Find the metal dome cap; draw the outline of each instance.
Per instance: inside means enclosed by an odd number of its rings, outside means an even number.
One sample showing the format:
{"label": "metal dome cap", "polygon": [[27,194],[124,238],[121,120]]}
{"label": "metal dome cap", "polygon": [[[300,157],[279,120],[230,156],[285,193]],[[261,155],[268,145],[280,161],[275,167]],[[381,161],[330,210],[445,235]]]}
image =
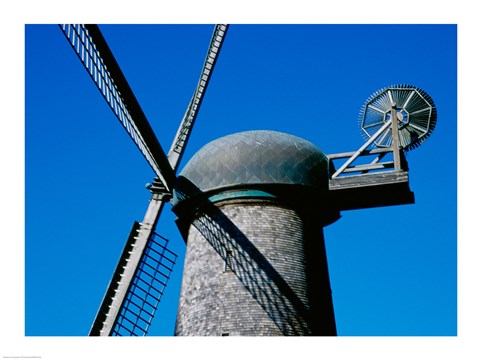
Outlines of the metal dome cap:
{"label": "metal dome cap", "polygon": [[321,190],[328,190],[328,171],[329,161],[325,153],[312,143],[296,136],[280,132],[263,130],[256,130],[232,134],[215,140],[207,144],[198,151],[186,165],[180,174],[178,184],[174,190],[174,204],[190,196],[185,194],[185,184],[188,183],[190,187],[189,195],[192,195],[192,188],[202,192],[206,192],[244,185],[251,187],[255,185],[280,184],[289,184],[309,186]]}

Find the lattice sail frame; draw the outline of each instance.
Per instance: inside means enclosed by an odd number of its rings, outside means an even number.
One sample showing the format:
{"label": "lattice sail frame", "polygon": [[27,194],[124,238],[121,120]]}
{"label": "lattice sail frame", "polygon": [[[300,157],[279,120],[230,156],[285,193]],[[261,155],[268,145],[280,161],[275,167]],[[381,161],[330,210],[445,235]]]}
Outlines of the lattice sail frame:
{"label": "lattice sail frame", "polygon": [[[114,82],[112,74],[113,69],[107,67],[105,63],[106,53],[100,54],[86,25],[80,24],[61,24],[60,28],[98,89],[117,118],[155,173],[167,186],[172,185],[175,175],[171,169],[166,164],[166,158],[162,149],[153,142],[151,138],[154,134],[149,136],[150,142],[144,137],[150,135],[141,132],[137,125],[145,116],[139,105],[134,98],[133,94],[129,97],[130,101],[128,107],[125,97],[131,90],[125,80],[123,87],[123,93],[119,90],[118,85]],[[119,69],[115,73],[117,82],[123,75]],[[112,67],[117,64],[109,63]],[[155,137],[154,141],[159,142]],[[145,122],[148,122],[145,117]]]}
{"label": "lattice sail frame", "polygon": [[64,24],[59,26],[69,43],[109,106],[156,174],[153,185],[149,186],[152,196],[143,223],[135,223],[113,275],[89,334],[90,336],[107,335],[121,336],[126,335],[140,336],[146,335],[171,272],[177,256],[166,248],[167,240],[153,233],[164,204],[169,200],[171,191],[176,182],[176,172],[204,96],[228,28],[227,24],[216,25],[198,83],[167,157],[98,26],[93,24]]}
{"label": "lattice sail frame", "polygon": [[[396,117],[398,122],[399,132],[399,144],[402,149],[406,151],[416,148],[427,139],[434,129],[436,124],[437,114],[436,108],[432,98],[424,91],[416,87],[409,85],[393,85],[388,87],[381,89],[369,97],[361,109],[359,116],[359,124],[361,128],[363,136],[368,139],[374,135],[392,116],[392,104],[396,105]],[[392,127],[387,127],[373,143],[376,147],[383,148],[391,147],[393,138],[392,133]]]}
{"label": "lattice sail frame", "polygon": [[154,233],[147,246],[146,250],[143,255],[123,303],[111,334],[113,336],[143,336],[147,334],[152,321],[166,287],[178,255],[167,249],[168,243],[167,239],[155,233]]}

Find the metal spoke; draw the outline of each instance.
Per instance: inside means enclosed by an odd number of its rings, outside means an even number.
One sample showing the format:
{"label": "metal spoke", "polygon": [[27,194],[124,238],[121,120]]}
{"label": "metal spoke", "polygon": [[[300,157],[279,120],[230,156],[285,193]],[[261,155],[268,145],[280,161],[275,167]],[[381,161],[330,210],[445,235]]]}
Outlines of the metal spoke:
{"label": "metal spoke", "polygon": [[378,108],[370,104],[369,106],[368,104],[368,108],[376,111],[382,114],[385,114],[386,111]]}
{"label": "metal spoke", "polygon": [[384,123],[385,122],[382,121],[378,122],[367,125],[364,126],[365,130],[367,128],[375,127],[373,126],[378,126],[384,124]]}

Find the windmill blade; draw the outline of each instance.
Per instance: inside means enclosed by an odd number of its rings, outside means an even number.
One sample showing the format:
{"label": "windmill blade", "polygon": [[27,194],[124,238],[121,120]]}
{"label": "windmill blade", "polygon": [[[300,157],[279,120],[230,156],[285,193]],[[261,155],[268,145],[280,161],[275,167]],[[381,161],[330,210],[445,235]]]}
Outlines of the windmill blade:
{"label": "windmill blade", "polygon": [[167,241],[156,234],[154,230],[159,217],[165,203],[170,199],[170,195],[161,183],[157,182],[154,191],[142,223],[135,222],[101,304],[89,334],[91,336],[132,335],[137,336],[146,334],[168,280],[177,256],[167,249]]}
{"label": "windmill blade", "polygon": [[176,179],[175,174],[156,136],[122,72],[97,25],[64,24],[59,26],[102,95],[120,122],[154,171],[169,190],[173,188]]}
{"label": "windmill blade", "polygon": [[178,169],[179,163],[182,157],[200,107],[210,79],[224,40],[228,27],[226,24],[221,24],[215,26],[215,27],[201,74],[199,81],[178,130],[168,155],[168,159],[172,168],[176,171]]}
{"label": "windmill blade", "polygon": [[[146,214],[142,223],[135,223],[106,292],[89,334],[91,336],[131,336],[146,335],[176,259],[176,255],[169,251],[166,247],[166,240],[158,236],[154,231],[164,205],[170,198],[170,193],[162,180],[156,178],[150,188],[152,195]],[[211,40],[199,82],[178,131],[169,154],[170,169],[176,170],[182,155],[200,106],[227,29],[227,25],[217,25]]]}
{"label": "windmill blade", "polygon": [[[137,246],[141,246],[141,237],[142,227],[140,223],[135,222],[113,277],[89,334],[91,336],[145,336],[148,331],[178,256],[168,249],[168,240],[153,232],[150,235],[141,258],[135,251]],[[133,265],[137,262],[138,266]]]}

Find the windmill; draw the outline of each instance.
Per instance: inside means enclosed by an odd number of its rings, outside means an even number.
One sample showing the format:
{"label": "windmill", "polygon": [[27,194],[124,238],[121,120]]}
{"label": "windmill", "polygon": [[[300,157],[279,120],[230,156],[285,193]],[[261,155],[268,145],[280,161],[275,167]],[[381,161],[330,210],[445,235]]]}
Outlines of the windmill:
{"label": "windmill", "polygon": [[[142,308],[133,300],[136,296],[130,284],[150,283],[146,290],[156,294],[157,301],[175,258],[173,254],[162,257],[145,257],[144,252],[131,251],[143,247],[148,254],[168,253],[165,242],[154,235],[155,225],[164,202],[169,200],[176,181],[175,173],[198,107],[226,30],[226,26],[217,26],[207,58],[202,78],[195,94],[200,94],[200,98],[194,95],[168,157],[163,152],[136,101],[97,28],[93,26],[64,26],[62,28],[88,71],[117,116],[158,176],[151,185],[152,199],[144,220],[140,223],[135,223],[125,249],[92,329],[91,335],[141,335],[147,332],[150,316],[154,313],[155,305],[150,302]],[[368,100],[362,111],[361,126],[368,139],[362,148],[355,152],[329,155],[329,160],[348,159],[332,176],[329,182],[329,193],[337,210],[406,203],[411,203],[414,199],[408,188],[408,174],[406,170],[401,148],[415,147],[429,135],[435,124],[435,108],[430,98],[422,91],[413,87],[400,85],[383,89]],[[143,269],[154,263],[159,264],[168,271],[159,287],[150,286],[158,274],[150,275]],[[351,166],[357,158],[378,155],[370,164]],[[392,162],[379,162],[388,153],[395,158]],[[424,133],[408,137],[416,128],[422,128]],[[361,173],[357,178],[346,175],[355,172]],[[395,171],[387,174],[381,170],[391,168]],[[125,103],[130,114],[126,113],[121,103]],[[424,116],[425,112],[429,113],[426,125]],[[368,150],[370,145],[375,145],[378,149]],[[372,194],[380,195],[372,201]],[[413,104],[419,107],[411,110]]]}

